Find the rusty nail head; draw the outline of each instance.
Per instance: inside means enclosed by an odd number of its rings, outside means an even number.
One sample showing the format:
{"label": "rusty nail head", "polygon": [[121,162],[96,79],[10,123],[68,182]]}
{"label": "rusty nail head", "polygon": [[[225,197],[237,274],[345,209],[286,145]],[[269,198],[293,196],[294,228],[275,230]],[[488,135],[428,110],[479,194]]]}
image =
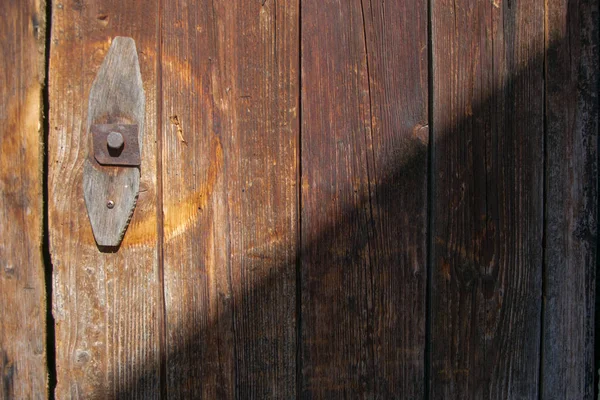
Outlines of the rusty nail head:
{"label": "rusty nail head", "polygon": [[123,147],[124,143],[124,140],[122,134],[118,132],[114,131],[113,131],[108,134],[107,139],[107,144],[110,149],[117,150]]}

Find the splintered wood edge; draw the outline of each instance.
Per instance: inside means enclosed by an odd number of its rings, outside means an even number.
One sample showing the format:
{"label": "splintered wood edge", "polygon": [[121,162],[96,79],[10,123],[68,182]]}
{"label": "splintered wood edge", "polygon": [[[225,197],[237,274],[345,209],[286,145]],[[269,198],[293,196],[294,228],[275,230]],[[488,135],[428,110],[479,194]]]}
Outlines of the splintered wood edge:
{"label": "splintered wood edge", "polygon": [[[132,38],[122,37],[115,37],[91,87],[89,98],[87,129],[89,154],[85,164],[83,176],[84,182],[84,198],[95,239],[99,247],[115,247],[120,245],[133,214],[139,193],[140,169],[135,167],[103,167],[94,162],[89,138],[91,125],[101,123],[127,123],[139,125],[138,138],[142,152],[145,106],[145,97],[135,42]],[[109,201],[115,202],[112,209],[107,206]]]}

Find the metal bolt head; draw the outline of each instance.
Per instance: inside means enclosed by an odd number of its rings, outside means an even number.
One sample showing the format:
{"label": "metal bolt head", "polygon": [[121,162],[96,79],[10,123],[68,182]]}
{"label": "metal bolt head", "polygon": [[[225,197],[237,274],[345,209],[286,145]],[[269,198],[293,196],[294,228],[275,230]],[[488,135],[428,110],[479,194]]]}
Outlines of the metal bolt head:
{"label": "metal bolt head", "polygon": [[123,147],[124,143],[124,140],[122,134],[118,132],[113,131],[112,130],[107,137],[107,144],[108,148],[113,150],[117,150]]}
{"label": "metal bolt head", "polygon": [[115,204],[114,201],[110,200],[107,203],[107,208],[112,209],[113,209]]}

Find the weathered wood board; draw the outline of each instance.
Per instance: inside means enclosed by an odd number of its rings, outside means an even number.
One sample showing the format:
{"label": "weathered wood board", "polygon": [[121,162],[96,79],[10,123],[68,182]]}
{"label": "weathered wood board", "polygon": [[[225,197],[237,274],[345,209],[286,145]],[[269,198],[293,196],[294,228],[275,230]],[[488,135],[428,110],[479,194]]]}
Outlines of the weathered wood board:
{"label": "weathered wood board", "polygon": [[314,399],[363,398],[423,398],[425,391],[425,340],[426,236],[428,116],[427,107],[427,3],[422,1],[390,2],[378,1],[330,1],[302,0],[301,75],[302,188],[301,193],[301,344],[301,397]]}
{"label": "weathered wood board", "polygon": [[538,0],[479,2],[464,0],[432,0],[433,69],[433,192],[431,332],[431,399],[474,399],[537,398],[539,385],[542,291],[544,188],[544,3]]}
{"label": "weathered wood board", "polygon": [[[136,153],[139,157],[144,136],[145,98],[135,42],[132,38],[115,36],[90,89],[87,122],[88,141],[95,144],[89,147],[88,157],[84,165],[83,180],[84,196],[87,212],[98,248],[119,247],[133,214],[139,193],[140,177],[140,166],[114,166],[100,165],[97,152],[98,137],[94,138],[92,126],[103,124],[116,130],[122,123],[137,128],[137,141],[121,137],[126,152],[129,147],[136,148]],[[106,143],[102,143],[106,149],[108,137]]]}
{"label": "weathered wood board", "polygon": [[296,281],[297,222],[298,124],[299,33],[297,1],[213,2],[162,1],[161,22],[161,123],[163,225],[166,314],[166,379],[169,398],[275,398],[288,399],[296,397]]}
{"label": "weathered wood board", "polygon": [[47,395],[46,328],[46,295],[42,249],[43,198],[43,151],[42,92],[44,80],[45,22],[45,5],[43,1],[26,0],[0,1],[0,222],[0,314],[0,399],[45,399]]}
{"label": "weathered wood board", "polygon": [[598,133],[599,23],[598,2],[583,0],[551,0],[546,3],[546,156],[546,198],[545,283],[542,345],[542,398],[591,399],[597,398],[597,388],[594,384],[596,373],[594,354],[596,289],[598,205]]}
{"label": "weathered wood board", "polygon": [[[407,0],[392,2],[380,0],[204,1],[119,2],[112,0],[54,2],[50,58],[48,207],[53,276],[57,379],[56,398],[295,398],[318,399],[357,398],[594,398],[595,272],[597,255],[598,5],[591,0],[507,1],[431,0]],[[44,287],[41,251],[41,184],[39,131],[43,46],[39,5],[5,3],[0,8],[17,23],[0,25],[1,51],[19,62],[4,63],[0,81],[1,116],[10,122],[0,130],[0,215],[18,224],[0,226],[0,307],[17,308],[18,315],[0,324],[0,396],[45,394]],[[114,37],[134,38],[145,95],[140,195],[121,247],[107,252],[95,243],[83,198],[83,173],[88,154],[88,100],[93,81]],[[25,339],[14,342],[15,326]]]}
{"label": "weathered wood board", "polygon": [[[162,327],[162,291],[157,252],[157,170],[156,165],[158,30],[155,21],[158,14],[156,4],[107,0],[57,2],[53,3],[49,87],[50,116],[49,129],[49,221],[51,253],[54,271],[53,281],[54,289],[53,310],[56,326],[57,399],[80,398],[159,398],[161,389],[160,372],[160,346]],[[137,48],[146,99],[145,128],[143,136],[140,192],[134,215],[119,250],[114,253],[101,252],[95,242],[83,197],[83,170],[88,154],[88,102],[91,85],[115,36],[133,37]]]}

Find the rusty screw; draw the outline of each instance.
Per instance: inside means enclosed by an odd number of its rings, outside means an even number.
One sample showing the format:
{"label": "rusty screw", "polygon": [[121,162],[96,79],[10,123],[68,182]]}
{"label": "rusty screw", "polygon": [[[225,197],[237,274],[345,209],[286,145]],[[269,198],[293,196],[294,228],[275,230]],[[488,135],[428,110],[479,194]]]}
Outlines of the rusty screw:
{"label": "rusty screw", "polygon": [[118,132],[112,131],[114,132],[110,132],[107,138],[107,144],[109,149],[113,150],[117,150],[123,147],[124,143],[124,140],[122,134]]}
{"label": "rusty screw", "polygon": [[107,208],[112,209],[113,209],[115,204],[114,201],[110,200],[107,203]]}

